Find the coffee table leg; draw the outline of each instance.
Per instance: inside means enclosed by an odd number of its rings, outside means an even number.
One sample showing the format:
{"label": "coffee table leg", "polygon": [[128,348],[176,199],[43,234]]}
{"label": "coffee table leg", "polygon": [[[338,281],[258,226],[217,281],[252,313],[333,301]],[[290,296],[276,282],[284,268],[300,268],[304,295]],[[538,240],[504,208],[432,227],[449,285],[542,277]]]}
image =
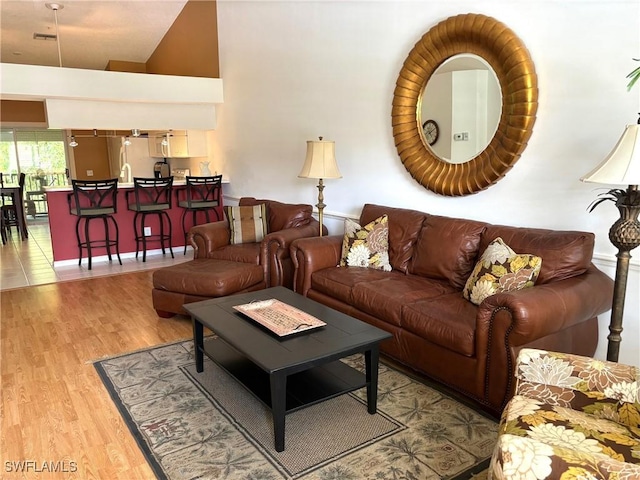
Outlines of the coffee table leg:
{"label": "coffee table leg", "polygon": [[375,414],[377,410],[378,371],[379,361],[379,350],[377,345],[365,352],[366,379],[367,385],[367,395],[368,413]]}
{"label": "coffee table leg", "polygon": [[272,374],[270,377],[271,399],[271,407],[274,426],[275,448],[278,453],[284,451],[285,427],[286,401],[286,375],[280,374]]}
{"label": "coffee table leg", "polygon": [[203,324],[194,317],[193,318],[194,346],[194,351],[196,367],[196,372],[203,372]]}

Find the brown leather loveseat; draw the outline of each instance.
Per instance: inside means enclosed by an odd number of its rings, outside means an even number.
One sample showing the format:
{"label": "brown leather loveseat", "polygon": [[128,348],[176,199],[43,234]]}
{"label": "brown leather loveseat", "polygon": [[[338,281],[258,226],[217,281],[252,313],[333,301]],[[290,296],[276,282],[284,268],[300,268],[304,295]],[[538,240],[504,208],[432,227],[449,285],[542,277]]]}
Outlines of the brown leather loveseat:
{"label": "brown leather loveseat", "polygon": [[298,238],[319,235],[319,222],[312,217],[312,206],[304,204],[288,204],[275,201],[243,197],[239,202],[240,207],[266,204],[267,232],[262,241],[231,244],[231,231],[228,217],[221,221],[194,226],[189,230],[188,239],[194,249],[194,260],[156,270],[153,275],[152,299],[154,308],[161,317],[170,317],[176,314],[188,314],[183,308],[184,304],[238,293],[258,290],[273,286],[285,286],[292,289],[294,271],[289,249],[291,242]]}
{"label": "brown leather loveseat", "polygon": [[[360,225],[364,225],[387,213],[390,272],[368,268],[339,266],[343,236],[334,236],[296,240],[290,248],[296,270],[295,290],[303,295],[390,332],[394,337],[381,345],[382,353],[460,392],[495,414],[499,413],[512,395],[515,359],[520,349],[528,347],[592,356],[598,341],[597,316],[611,308],[613,281],[591,263],[595,236],[587,232],[560,231],[493,225],[477,221],[443,217],[412,210],[366,204],[361,212]],[[542,264],[535,286],[512,292],[493,294],[477,305],[462,296],[465,283],[485,249],[498,236],[517,253],[541,256]]]}

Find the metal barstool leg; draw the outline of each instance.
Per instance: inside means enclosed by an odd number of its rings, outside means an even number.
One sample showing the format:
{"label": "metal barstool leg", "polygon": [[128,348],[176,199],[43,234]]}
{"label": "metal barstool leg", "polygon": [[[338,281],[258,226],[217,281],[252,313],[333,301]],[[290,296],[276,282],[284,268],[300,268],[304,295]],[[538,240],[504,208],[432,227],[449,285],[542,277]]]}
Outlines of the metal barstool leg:
{"label": "metal barstool leg", "polygon": [[76,223],[76,232],[77,242],[79,253],[79,261],[78,266],[81,266],[82,256],[82,246],[81,239],[79,231],[80,223],[82,217],[78,217]]}
{"label": "metal barstool leg", "polygon": [[91,217],[87,217],[89,218],[85,218],[85,242],[87,250],[88,266],[88,270],[91,270],[92,266],[92,260],[91,243],[89,239],[89,228]]}
{"label": "metal barstool leg", "polygon": [[112,262],[111,247],[107,217],[106,215],[102,217],[104,227],[105,237],[105,247],[106,249],[109,262]]}
{"label": "metal barstool leg", "polygon": [[171,220],[167,212],[163,210],[160,212],[161,214],[160,222],[163,227],[164,223],[162,216],[166,217],[168,227],[168,231],[169,231],[167,235],[163,235],[161,242],[163,246],[163,255],[164,253],[164,244],[165,238],[168,242],[168,247],[172,258],[175,258],[173,253],[171,244],[172,234],[172,227]]}
{"label": "metal barstool leg", "polygon": [[122,262],[120,257],[119,246],[119,228],[117,223],[114,217],[113,216],[109,216],[113,223],[115,228],[115,242],[116,254],[120,265],[122,265]]}
{"label": "metal barstool leg", "polygon": [[136,259],[138,258],[139,248],[139,243],[141,240],[138,231],[138,220],[139,212],[136,212],[134,216],[133,225],[134,223],[134,235],[136,243],[136,256],[135,254]]}
{"label": "metal barstool leg", "polygon": [[146,222],[146,217],[147,213],[146,212],[142,212],[141,220],[142,242],[142,243],[143,262],[146,262],[146,253],[147,249],[146,240],[145,230]]}
{"label": "metal barstool leg", "polygon": [[186,227],[185,222],[186,215],[188,210],[185,208],[183,211],[181,221],[182,227],[184,234],[184,243],[185,241],[184,250],[184,255],[186,255],[187,249],[187,231]]}

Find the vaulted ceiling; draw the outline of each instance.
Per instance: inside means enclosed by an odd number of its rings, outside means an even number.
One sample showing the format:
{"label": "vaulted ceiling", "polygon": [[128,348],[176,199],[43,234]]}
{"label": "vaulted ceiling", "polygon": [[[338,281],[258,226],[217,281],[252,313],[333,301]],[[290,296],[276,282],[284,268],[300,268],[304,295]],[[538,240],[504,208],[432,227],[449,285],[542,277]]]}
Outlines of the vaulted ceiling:
{"label": "vaulted ceiling", "polygon": [[[1,0],[0,5],[0,62],[37,65],[60,66],[60,58],[64,67],[104,70],[110,60],[114,60],[145,63],[185,5],[186,0],[121,1],[83,0],[65,1],[58,3],[23,0]],[[34,34],[56,35],[56,15],[60,53],[55,39],[34,39]],[[46,5],[57,6],[57,11]]]}

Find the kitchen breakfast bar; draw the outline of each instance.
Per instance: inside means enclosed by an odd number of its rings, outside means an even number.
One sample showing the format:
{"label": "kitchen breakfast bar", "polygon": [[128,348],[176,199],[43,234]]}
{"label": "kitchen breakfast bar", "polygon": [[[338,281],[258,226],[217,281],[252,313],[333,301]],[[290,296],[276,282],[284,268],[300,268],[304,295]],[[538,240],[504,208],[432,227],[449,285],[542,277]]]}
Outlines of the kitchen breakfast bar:
{"label": "kitchen breakfast bar", "polygon": [[[47,202],[54,264],[68,264],[77,263],[79,259],[79,252],[76,235],[76,222],[78,217],[70,214],[68,199],[73,190],[71,185],[45,187]],[[133,191],[133,183],[119,183],[117,194],[117,211],[113,216],[118,225],[119,235],[119,248],[121,257],[129,257],[136,253],[136,244],[134,230],[134,220],[135,212],[128,209],[126,191]],[[167,212],[171,220],[172,229],[171,234],[171,245],[174,250],[174,255],[182,253],[185,242],[182,224],[182,216],[184,209],[178,206],[176,191],[185,190],[186,181],[175,181],[173,185],[172,208]],[[104,228],[102,222],[91,222],[90,229],[91,238],[104,238]],[[146,225],[151,228],[151,235],[159,234],[159,219],[154,214],[146,219]],[[94,262],[108,255],[105,247],[95,247],[91,249]],[[150,239],[147,248],[147,254],[152,253],[161,248],[159,242]],[[224,218],[221,194],[220,205],[217,209],[219,219]],[[187,229],[192,226],[191,215],[187,215],[185,220]],[[198,223],[205,223],[204,214],[199,214]],[[215,214],[210,214],[211,221],[216,221]],[[87,251],[83,249],[83,259]],[[112,247],[112,255],[116,251]],[[141,253],[138,258],[143,259]],[[180,198],[185,198],[183,193]],[[115,256],[113,261],[117,263]]]}

